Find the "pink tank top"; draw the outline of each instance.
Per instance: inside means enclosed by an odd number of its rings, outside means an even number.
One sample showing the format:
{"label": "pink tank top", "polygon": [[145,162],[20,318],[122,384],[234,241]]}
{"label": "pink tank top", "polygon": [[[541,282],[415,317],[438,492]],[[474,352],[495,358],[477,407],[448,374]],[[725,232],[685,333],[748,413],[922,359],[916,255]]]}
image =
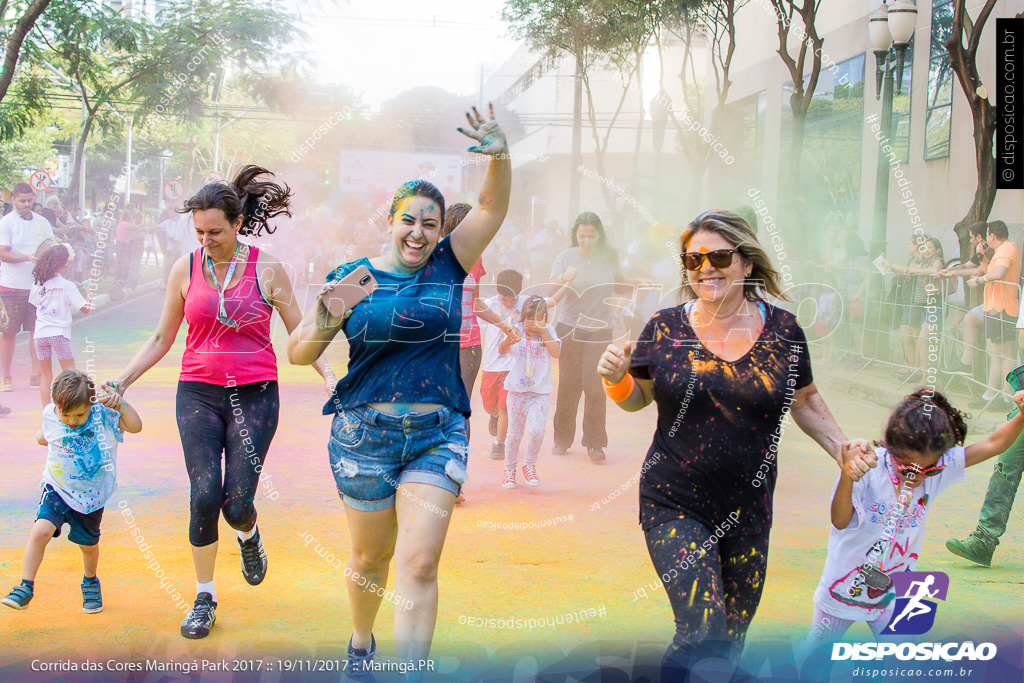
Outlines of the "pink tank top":
{"label": "pink tank top", "polygon": [[270,337],[270,324],[273,308],[261,292],[256,271],[259,250],[251,245],[250,254],[241,279],[238,284],[225,291],[225,308],[227,315],[240,323],[238,327],[233,328],[218,322],[219,300],[216,289],[206,282],[203,272],[203,249],[199,248],[191,255],[191,277],[184,302],[184,316],[189,326],[180,379],[222,386],[232,386],[277,380],[277,364]]}

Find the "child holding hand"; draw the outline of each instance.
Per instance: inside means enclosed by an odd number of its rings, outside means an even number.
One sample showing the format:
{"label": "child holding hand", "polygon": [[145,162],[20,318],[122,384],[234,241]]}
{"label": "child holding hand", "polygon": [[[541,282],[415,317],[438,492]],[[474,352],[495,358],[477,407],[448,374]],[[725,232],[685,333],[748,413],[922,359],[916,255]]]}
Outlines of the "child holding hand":
{"label": "child holding hand", "polygon": [[[852,624],[866,621],[877,639],[893,615],[895,594],[890,576],[895,573],[916,570],[930,503],[949,486],[964,479],[965,468],[1001,454],[1013,444],[1024,429],[1024,413],[1019,413],[982,441],[963,447],[967,430],[964,417],[940,392],[920,388],[898,405],[890,417],[880,446],[864,456],[853,450],[845,454],[842,471],[835,486],[831,506],[831,528],[824,570],[814,595],[814,614],[811,635],[797,652],[797,660],[803,659],[818,645],[840,639]],[[1024,390],[1013,395],[1014,402],[1024,410]]]}
{"label": "child holding hand", "polygon": [[545,298],[534,296],[524,302],[519,323],[511,327],[498,349],[502,355],[511,354],[513,360],[512,367],[505,379],[504,387],[508,392],[508,434],[505,452],[505,474],[502,487],[516,488],[516,470],[518,451],[525,431],[528,437],[527,448],[523,470],[526,483],[532,486],[540,485],[536,470],[536,462],[543,439],[552,388],[551,376],[552,360],[558,358],[560,353],[560,342],[553,327],[548,324],[548,307]]}
{"label": "child holding hand", "polygon": [[47,458],[40,486],[43,490],[35,522],[31,530],[25,553],[22,581],[0,603],[15,609],[24,610],[34,596],[35,578],[50,539],[59,535],[64,524],[69,526],[68,539],[81,547],[85,573],[81,585],[84,613],[102,612],[103,606],[99,580],[96,574],[99,556],[98,544],[104,507],[116,489],[116,445],[123,440],[123,432],[139,433],[143,425],[136,411],[116,393],[105,393],[97,398],[94,383],[85,373],[70,368],[61,372],[52,385],[52,401],[43,410],[43,424],[36,436],[38,444],[47,446]]}

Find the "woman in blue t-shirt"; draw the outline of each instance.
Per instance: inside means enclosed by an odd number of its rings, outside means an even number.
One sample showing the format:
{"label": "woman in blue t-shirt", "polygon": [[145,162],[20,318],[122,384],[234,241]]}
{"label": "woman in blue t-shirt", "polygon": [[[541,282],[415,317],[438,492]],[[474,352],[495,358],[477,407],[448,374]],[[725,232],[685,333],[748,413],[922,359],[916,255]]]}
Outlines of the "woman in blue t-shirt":
{"label": "woman in blue t-shirt", "polygon": [[[352,541],[346,576],[354,629],[349,645],[349,678],[370,670],[376,644],[371,631],[382,597],[391,594],[395,603],[395,640],[399,658],[412,664],[427,659],[437,616],[438,597],[437,572],[451,510],[466,476],[468,440],[466,434],[470,405],[459,367],[462,283],[500,227],[508,207],[511,172],[505,135],[494,120],[493,107],[488,118],[467,114],[472,128],[458,130],[478,142],[468,150],[491,157],[477,205],[448,237],[438,239],[445,215],[445,201],[437,187],[423,180],[407,182],[395,194],[388,217],[390,248],[381,256],[342,264],[333,270],[321,295],[361,264],[369,268],[379,287],[339,319],[330,316],[320,297],[289,340],[288,354],[292,364],[314,363],[340,330],[349,342],[348,368],[323,412],[334,416],[328,451],[338,490],[344,503]],[[394,594],[384,593],[392,556],[397,567]]]}

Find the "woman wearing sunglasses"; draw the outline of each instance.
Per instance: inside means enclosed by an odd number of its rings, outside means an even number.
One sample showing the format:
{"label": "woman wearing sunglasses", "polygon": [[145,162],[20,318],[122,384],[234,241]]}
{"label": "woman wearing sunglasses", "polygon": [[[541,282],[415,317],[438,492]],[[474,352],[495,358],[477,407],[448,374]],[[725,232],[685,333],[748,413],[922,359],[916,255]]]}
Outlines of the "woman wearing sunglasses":
{"label": "woman wearing sunglasses", "polygon": [[736,658],[759,603],[767,565],[777,453],[786,413],[791,411],[796,424],[840,463],[844,450],[868,451],[867,441],[848,442],[814,386],[805,336],[792,313],[765,304],[765,297],[784,298],[779,276],[746,220],[731,212],[704,212],[684,230],[679,243],[684,268],[683,290],[690,300],[680,306],[656,312],[641,333],[635,351],[610,344],[597,365],[607,393],[623,410],[636,411],[655,401],[659,419],[640,482],[640,519],[652,561],[663,581],[675,614],[676,634],[663,660],[664,675],[674,681],[679,669],[707,654]]}
{"label": "woman wearing sunglasses", "polygon": [[[934,498],[949,486],[963,479],[965,468],[1007,451],[1024,429],[1024,414],[1019,413],[982,441],[963,448],[967,430],[963,415],[941,394],[930,389],[921,389],[903,399],[890,416],[881,445],[865,457],[844,456],[844,464],[833,494],[827,556],[822,576],[814,595],[814,614],[811,634],[796,656],[803,660],[818,645],[840,639],[854,622],[865,621],[877,638],[893,616],[895,604],[890,575],[897,572],[914,571],[921,551],[927,514],[934,509]],[[1017,406],[1024,408],[1024,390],[1012,397]]]}

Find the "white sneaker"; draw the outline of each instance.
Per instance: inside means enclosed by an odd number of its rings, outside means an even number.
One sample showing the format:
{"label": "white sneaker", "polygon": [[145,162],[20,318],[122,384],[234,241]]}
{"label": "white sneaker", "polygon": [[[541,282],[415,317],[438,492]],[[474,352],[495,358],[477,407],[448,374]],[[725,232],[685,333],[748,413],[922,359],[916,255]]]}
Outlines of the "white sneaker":
{"label": "white sneaker", "polygon": [[508,468],[505,472],[505,476],[501,486],[504,488],[516,488],[516,474],[514,469],[508,470]]}
{"label": "white sneaker", "polygon": [[526,483],[532,486],[537,486],[540,484],[535,465],[523,465],[523,472]]}

